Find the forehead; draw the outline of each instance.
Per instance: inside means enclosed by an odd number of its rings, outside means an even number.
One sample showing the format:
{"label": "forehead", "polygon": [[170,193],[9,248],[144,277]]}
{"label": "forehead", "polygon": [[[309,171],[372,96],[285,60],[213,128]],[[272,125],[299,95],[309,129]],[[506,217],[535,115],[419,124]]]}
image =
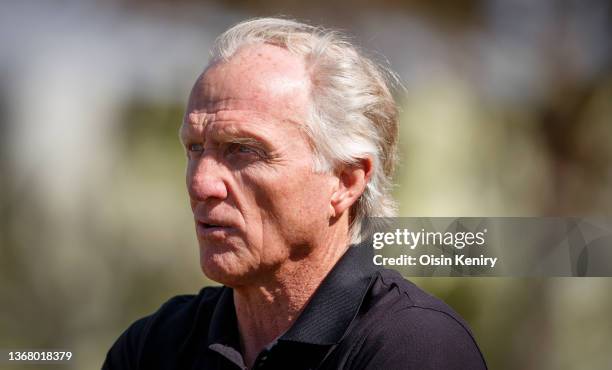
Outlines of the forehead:
{"label": "forehead", "polygon": [[310,83],[303,60],[284,49],[276,46],[265,44],[257,44],[241,48],[227,61],[219,62],[210,66],[197,80],[192,90],[189,100],[186,117],[190,114],[213,114],[220,111],[238,112],[271,116],[281,121],[290,120],[301,122],[305,116],[309,97]]}

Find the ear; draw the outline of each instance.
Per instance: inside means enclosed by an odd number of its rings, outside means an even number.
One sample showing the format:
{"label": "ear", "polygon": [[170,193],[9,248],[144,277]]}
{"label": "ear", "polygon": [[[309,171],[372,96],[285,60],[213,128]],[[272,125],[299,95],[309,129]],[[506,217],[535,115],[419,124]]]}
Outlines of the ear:
{"label": "ear", "polygon": [[371,177],[373,164],[372,158],[368,156],[360,159],[358,163],[350,165],[343,166],[337,175],[339,180],[338,187],[331,197],[331,205],[333,217],[337,218],[350,208],[359,198],[365,190],[365,188]]}

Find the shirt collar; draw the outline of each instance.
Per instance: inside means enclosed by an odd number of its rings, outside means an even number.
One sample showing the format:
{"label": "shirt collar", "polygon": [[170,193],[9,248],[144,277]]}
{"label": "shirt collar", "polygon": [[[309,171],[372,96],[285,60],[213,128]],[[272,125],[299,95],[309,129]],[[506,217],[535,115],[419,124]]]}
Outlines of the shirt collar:
{"label": "shirt collar", "polygon": [[233,297],[233,291],[231,288],[223,287],[218,301],[212,314],[207,340],[207,344],[208,348],[221,354],[234,363],[240,368],[245,368],[244,361],[240,351],[240,341]]}
{"label": "shirt collar", "polygon": [[352,245],[348,249],[323,281],[296,321],[279,340],[322,345],[331,345],[339,342],[358,312],[364,297],[368,290],[374,273],[377,269],[372,261],[373,252],[371,246],[365,242],[357,245]]}
{"label": "shirt collar", "polygon": [[[331,345],[339,342],[357,313],[368,290],[374,273],[378,269],[372,262],[373,251],[370,245],[366,243],[350,246],[322,282],[303,311],[292,326],[278,340],[319,345]],[[239,337],[232,289],[224,287],[220,297],[212,314],[207,341],[209,346],[218,344],[239,349]]]}
{"label": "shirt collar", "polygon": [[227,287],[223,287],[218,301],[212,314],[209,328],[208,339],[208,344],[214,344],[219,343],[227,345],[239,344],[237,321],[233,297],[233,290]]}

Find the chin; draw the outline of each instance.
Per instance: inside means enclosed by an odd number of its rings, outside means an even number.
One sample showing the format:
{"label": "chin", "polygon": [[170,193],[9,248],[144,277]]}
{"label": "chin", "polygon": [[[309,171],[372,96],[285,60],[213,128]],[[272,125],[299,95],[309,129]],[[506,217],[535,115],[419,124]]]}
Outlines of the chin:
{"label": "chin", "polygon": [[243,260],[233,251],[229,250],[221,251],[216,251],[211,248],[200,248],[200,263],[202,271],[206,277],[221,284],[231,287],[242,285],[248,281],[250,276],[249,271]]}

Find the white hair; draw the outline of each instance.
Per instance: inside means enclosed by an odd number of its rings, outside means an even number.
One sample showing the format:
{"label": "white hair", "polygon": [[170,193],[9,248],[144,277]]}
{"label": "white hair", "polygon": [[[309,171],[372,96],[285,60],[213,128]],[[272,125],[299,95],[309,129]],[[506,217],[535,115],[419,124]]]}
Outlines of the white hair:
{"label": "white hair", "polygon": [[391,217],[396,215],[396,203],[391,195],[392,177],[397,158],[398,110],[388,85],[389,81],[397,82],[395,75],[366,57],[342,35],[335,31],[298,22],[293,20],[274,18],[259,18],[240,23],[226,31],[216,40],[211,63],[230,59],[241,47],[259,43],[274,44],[304,58],[311,80],[311,98],[313,103],[303,128],[310,139],[315,153],[314,172],[332,172],[343,166],[358,165],[361,160],[367,157],[373,159],[372,175],[362,195],[351,208],[349,228],[351,243],[359,243],[362,223],[366,217]]}

